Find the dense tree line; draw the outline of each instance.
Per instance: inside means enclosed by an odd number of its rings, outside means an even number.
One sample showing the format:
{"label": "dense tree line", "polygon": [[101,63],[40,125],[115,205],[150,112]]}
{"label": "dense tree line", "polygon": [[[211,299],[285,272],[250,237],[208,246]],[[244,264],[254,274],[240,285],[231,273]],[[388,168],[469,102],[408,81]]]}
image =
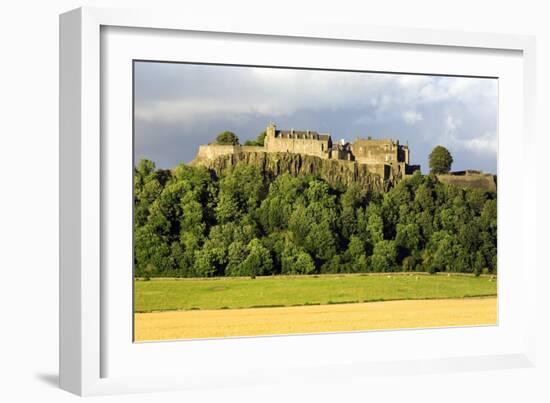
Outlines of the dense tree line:
{"label": "dense tree line", "polygon": [[285,174],[268,181],[255,165],[240,164],[220,179],[205,168],[182,164],[170,171],[156,169],[152,161],[142,160],[135,169],[135,252],[135,276],[161,276],[201,277],[214,276],[255,276],[260,275],[410,271],[483,273],[496,273],[497,202],[495,193],[489,193],[476,189],[462,189],[439,182],[436,176],[417,173],[385,193],[365,191],[357,185],[337,190],[315,176],[297,177]]}

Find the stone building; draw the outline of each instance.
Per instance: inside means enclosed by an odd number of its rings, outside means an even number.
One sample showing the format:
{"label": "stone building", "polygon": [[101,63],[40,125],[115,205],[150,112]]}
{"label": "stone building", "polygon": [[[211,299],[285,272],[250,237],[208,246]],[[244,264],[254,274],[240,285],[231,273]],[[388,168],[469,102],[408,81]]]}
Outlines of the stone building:
{"label": "stone building", "polygon": [[287,130],[278,130],[274,124],[269,124],[266,129],[266,135],[264,141],[264,146],[267,152],[284,152],[316,156],[325,159],[329,159],[331,155],[332,145],[332,140],[330,135],[326,133],[319,133],[315,131],[297,131],[293,129]]}
{"label": "stone building", "polygon": [[400,145],[398,141],[390,139],[366,139],[358,138],[352,143],[343,142],[333,143],[330,134],[307,130],[278,130],[275,124],[270,123],[267,127],[263,146],[220,145],[216,144],[201,145],[196,160],[212,161],[219,156],[247,152],[288,153],[315,156],[323,159],[345,161],[354,161],[358,164],[367,166],[368,171],[378,174],[384,179],[397,178],[409,175],[420,169],[419,165],[409,165],[410,153],[407,145]]}
{"label": "stone building", "polygon": [[395,175],[410,175],[421,168],[417,165],[410,165],[410,154],[408,145],[400,145],[398,140],[386,139],[372,139],[358,139],[351,144],[351,151],[354,157],[354,160],[361,164],[373,165],[374,164],[381,164],[390,166]]}

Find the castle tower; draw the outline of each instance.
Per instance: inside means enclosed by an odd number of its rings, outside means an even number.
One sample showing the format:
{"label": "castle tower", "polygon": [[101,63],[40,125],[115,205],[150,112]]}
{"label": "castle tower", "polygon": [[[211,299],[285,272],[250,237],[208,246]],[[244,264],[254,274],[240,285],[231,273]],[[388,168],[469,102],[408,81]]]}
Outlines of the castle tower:
{"label": "castle tower", "polygon": [[266,152],[273,148],[273,144],[275,139],[276,131],[276,125],[272,122],[270,122],[266,128],[266,136],[264,142],[264,147],[266,148]]}
{"label": "castle tower", "polygon": [[275,137],[276,125],[272,122],[270,122],[267,127],[266,130],[266,136],[270,136]]}

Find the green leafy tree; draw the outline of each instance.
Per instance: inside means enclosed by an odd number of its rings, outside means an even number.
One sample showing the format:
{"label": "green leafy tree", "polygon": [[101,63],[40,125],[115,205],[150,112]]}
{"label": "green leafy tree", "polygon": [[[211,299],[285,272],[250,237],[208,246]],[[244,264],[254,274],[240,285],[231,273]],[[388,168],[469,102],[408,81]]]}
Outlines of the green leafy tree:
{"label": "green leafy tree", "polygon": [[366,193],[356,182],[347,187],[346,191],[342,195],[340,200],[342,209],[339,221],[343,237],[348,240],[352,235],[357,233],[358,229],[358,224],[357,226],[358,218],[357,213],[359,208],[363,206],[366,202]]}
{"label": "green leafy tree", "polygon": [[374,272],[388,272],[395,271],[397,264],[397,249],[394,241],[388,240],[382,240],[377,243],[374,247],[373,254],[371,260],[371,266]]}
{"label": "green leafy tree", "polygon": [[371,204],[367,209],[367,220],[368,240],[373,246],[384,239],[384,223],[380,212],[380,208],[376,205]]}
{"label": "green leafy tree", "polygon": [[256,209],[264,198],[266,193],[266,187],[263,176],[257,166],[245,164],[239,164],[225,176],[221,179],[219,187],[219,202],[215,210],[217,218],[221,223],[233,221]]}
{"label": "green leafy tree", "polygon": [[315,265],[313,260],[307,252],[300,248],[290,243],[287,243],[282,253],[282,274],[312,274],[315,270]]}
{"label": "green leafy tree", "polygon": [[222,192],[219,197],[219,201],[215,209],[217,220],[221,223],[227,223],[236,220],[242,216],[242,212],[238,198],[234,195],[226,192]]}
{"label": "green leafy tree", "polygon": [[216,143],[222,145],[237,145],[239,144],[239,140],[237,136],[233,132],[229,131],[224,131],[220,133],[219,133],[216,138]]}
{"label": "green leafy tree", "polygon": [[235,241],[229,246],[228,251],[228,262],[227,266],[225,270],[225,274],[231,276],[241,276],[241,266],[248,256],[250,252],[246,244],[240,241]]}
{"label": "green leafy tree", "polygon": [[497,273],[497,193],[456,187],[439,182],[435,174],[423,175],[416,173],[385,192],[365,191],[358,183],[342,186],[333,186],[318,177],[282,174],[272,178],[253,164],[238,164],[219,177],[205,168],[181,164],[172,170],[157,169],[152,161],[141,160],[134,170],[134,259],[136,276],[184,276],[188,277],[231,276],[252,276],[272,274],[338,273],[405,270],[448,271],[471,273]]}
{"label": "green leafy tree", "polygon": [[247,246],[249,253],[245,260],[241,263],[239,271],[240,275],[247,276],[254,278],[259,275],[265,275],[271,273],[273,266],[272,258],[269,252],[261,243],[259,239],[255,238]]}
{"label": "green leafy tree", "polygon": [[320,268],[320,273],[326,274],[329,273],[341,273],[349,271],[349,264],[346,258],[341,255],[336,254],[330,260],[322,264]]}
{"label": "green leafy tree", "polygon": [[164,180],[164,175],[160,175],[152,161],[141,159],[134,171],[134,203],[135,207],[134,212],[134,219],[136,227],[144,225],[147,220],[150,206],[158,197],[163,190]]}
{"label": "green leafy tree", "polygon": [[468,189],[466,193],[466,201],[470,209],[474,215],[480,215],[483,208],[487,199],[487,193],[480,189]]}
{"label": "green leafy tree", "polygon": [[407,256],[419,253],[422,240],[421,238],[420,229],[418,225],[414,223],[410,224],[397,224],[396,235],[395,243],[398,248],[399,256],[399,260],[401,261]]}
{"label": "green leafy tree", "polygon": [[288,227],[297,246],[304,248],[314,259],[319,264],[331,259],[335,255],[339,241],[337,237],[337,221],[338,215],[335,195],[331,194],[330,189],[327,183],[320,180],[314,179],[309,182],[307,187],[304,192],[305,196],[304,205],[300,202],[294,204],[294,210],[290,218]]}
{"label": "green leafy tree", "polygon": [[202,236],[198,236],[193,232],[182,232],[180,235],[180,240],[176,243],[180,246],[176,250],[174,246],[173,252],[174,254],[174,250],[179,251],[175,257],[175,264],[180,275],[184,277],[191,277],[195,275],[194,267],[195,265],[195,251],[200,249],[203,238]]}
{"label": "green leafy tree", "polygon": [[304,178],[294,177],[289,174],[284,174],[279,176],[270,184],[267,196],[262,202],[258,212],[258,218],[265,232],[269,234],[273,232],[287,229],[290,218],[297,206],[304,206],[302,202],[304,199],[303,193],[307,186],[307,182]]}
{"label": "green leafy tree", "polygon": [[227,246],[215,239],[207,239],[200,250],[195,251],[194,268],[195,273],[200,277],[207,277],[224,274],[227,263]]}
{"label": "green leafy tree", "polygon": [[194,273],[199,277],[208,277],[213,276],[216,272],[216,263],[215,265],[216,258],[215,254],[210,249],[206,248],[195,252],[194,267]]}
{"label": "green leafy tree", "polygon": [[337,241],[333,231],[328,222],[322,220],[321,222],[315,223],[310,227],[310,231],[305,240],[306,250],[317,259],[325,261],[331,259],[336,253]]}
{"label": "green leafy tree", "polygon": [[282,269],[281,270],[282,260],[282,254],[288,241],[289,236],[288,232],[284,231],[278,231],[276,232],[272,232],[261,238],[262,243],[269,251],[272,257],[273,261],[273,274],[280,274]]}
{"label": "green leafy tree", "polygon": [[447,272],[454,271],[454,262],[456,249],[454,244],[456,243],[452,235],[445,231],[438,231],[433,234],[424,253],[424,267],[431,273],[443,271]]}
{"label": "green leafy tree", "polygon": [[442,146],[436,146],[432,151],[429,156],[429,163],[430,171],[435,174],[448,173],[450,170],[453,162],[453,158],[450,153],[448,149]]}
{"label": "green leafy tree", "polygon": [[349,272],[364,272],[368,271],[367,256],[366,254],[365,243],[359,236],[353,235],[350,240],[346,253],[349,263],[344,271]]}
{"label": "green leafy tree", "polygon": [[157,234],[151,226],[146,225],[139,228],[135,231],[134,245],[135,244],[134,252],[136,276],[143,276],[148,277],[162,274],[169,271],[173,268],[173,261],[171,257],[171,249],[166,237]]}
{"label": "green leafy tree", "polygon": [[265,130],[261,132],[260,132],[256,138],[255,140],[247,140],[245,143],[246,146],[264,146],[265,136],[266,136],[266,132]]}
{"label": "green leafy tree", "polygon": [[491,231],[492,234],[496,234],[497,222],[497,203],[496,199],[491,199],[486,201],[481,212],[480,217],[480,221],[481,227]]}

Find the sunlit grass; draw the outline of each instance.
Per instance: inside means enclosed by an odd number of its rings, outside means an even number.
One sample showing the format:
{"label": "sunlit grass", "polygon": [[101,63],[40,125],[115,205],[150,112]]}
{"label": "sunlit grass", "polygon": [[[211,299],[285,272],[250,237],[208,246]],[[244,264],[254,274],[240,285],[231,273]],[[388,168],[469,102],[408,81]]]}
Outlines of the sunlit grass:
{"label": "sunlit grass", "polygon": [[178,310],[229,309],[239,308],[272,307],[336,304],[396,300],[456,298],[484,296],[493,296],[497,294],[497,283],[494,277],[453,275],[389,274],[387,275],[359,275],[287,276],[259,277],[255,279],[245,278],[187,279],[154,279],[150,281],[135,281],[135,312],[144,312]]}

